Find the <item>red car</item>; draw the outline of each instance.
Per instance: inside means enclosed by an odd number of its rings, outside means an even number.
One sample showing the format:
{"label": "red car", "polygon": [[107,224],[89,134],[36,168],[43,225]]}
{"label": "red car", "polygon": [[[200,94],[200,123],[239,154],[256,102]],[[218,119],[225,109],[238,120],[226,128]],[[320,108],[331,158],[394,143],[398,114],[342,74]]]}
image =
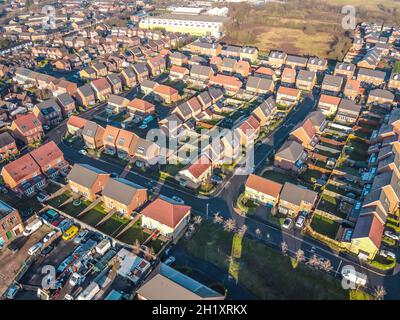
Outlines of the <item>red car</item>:
{"label": "red car", "polygon": [[57,217],[51,224],[52,226],[57,227],[64,219],[64,217],[60,215],[60,216]]}

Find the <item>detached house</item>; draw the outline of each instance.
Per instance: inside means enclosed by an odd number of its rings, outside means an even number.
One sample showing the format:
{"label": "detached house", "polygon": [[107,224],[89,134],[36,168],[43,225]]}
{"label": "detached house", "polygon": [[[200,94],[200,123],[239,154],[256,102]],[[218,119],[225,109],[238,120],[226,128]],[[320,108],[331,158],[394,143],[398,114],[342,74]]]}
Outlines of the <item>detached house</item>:
{"label": "detached house", "polygon": [[184,67],[173,65],[170,70],[169,78],[172,80],[176,80],[177,79],[182,80],[186,78],[189,74],[189,69],[188,69]]}
{"label": "detached house", "polygon": [[189,206],[177,204],[158,198],[157,198],[141,211],[142,217],[142,227],[152,230],[157,230],[164,236],[172,238],[174,240],[178,239],[186,229],[189,223],[191,212],[191,207]]}
{"label": "detached house", "polygon": [[302,69],[306,68],[308,60],[306,57],[299,56],[293,55],[288,55],[286,59],[286,61],[285,65],[291,67],[289,68],[298,69]]}
{"label": "detached house", "polygon": [[12,135],[17,139],[21,141],[26,144],[29,144],[36,141],[40,141],[44,135],[44,130],[43,132],[42,124],[38,118],[32,113],[29,113],[25,115],[20,115],[13,121],[11,125]]}
{"label": "detached house", "polygon": [[180,66],[186,65],[188,62],[188,57],[184,54],[180,52],[176,51],[169,55],[169,58],[171,65]]}
{"label": "detached house", "polygon": [[191,80],[195,81],[204,82],[208,82],[210,79],[214,74],[214,72],[212,68],[207,66],[197,65],[192,65],[191,69],[190,70],[190,76]]}
{"label": "detached house", "polygon": [[103,142],[104,128],[99,125],[96,123],[91,121],[87,121],[82,131],[82,136],[86,146],[90,149],[98,149],[102,147],[103,147]]}
{"label": "detached house", "polygon": [[153,58],[152,58],[147,61],[147,65],[149,69],[152,76],[156,76],[161,74],[162,73],[166,70],[166,61],[164,57],[160,55]]}
{"label": "detached house", "polygon": [[125,217],[130,218],[133,211],[140,207],[148,200],[147,189],[146,189],[127,180],[119,178],[115,179],[112,178],[107,181],[105,186],[101,193],[102,193],[102,197],[105,207],[111,210],[114,210],[124,215]]}
{"label": "detached house", "polygon": [[239,136],[240,138],[240,143],[245,146],[250,144],[254,142],[258,136],[261,128],[259,120],[253,115],[250,115],[247,119],[242,122],[235,130]]}
{"label": "detached house", "polygon": [[90,83],[95,93],[96,97],[97,100],[102,101],[107,100],[112,93],[112,88],[110,84],[107,80],[106,78],[101,78],[94,80]]}
{"label": "detached house", "polygon": [[321,87],[321,90],[326,93],[336,95],[341,91],[343,84],[343,77],[339,76],[335,76],[327,74],[325,74]]}
{"label": "detached house", "polygon": [[209,82],[212,85],[219,86],[223,88],[227,94],[233,95],[237,93],[241,87],[242,86],[242,82],[237,78],[233,76],[230,76],[219,74],[216,75],[212,75]]}
{"label": "detached house", "polygon": [[109,96],[108,103],[106,107],[106,111],[110,114],[118,114],[127,110],[127,107],[129,103],[129,100],[121,96],[118,96],[113,94]]}
{"label": "detached house", "polygon": [[276,206],[279,200],[279,196],[283,185],[279,183],[273,181],[253,174],[251,174],[248,178],[245,185],[245,193],[246,197],[256,202],[269,207],[273,207]]}
{"label": "detached house", "polygon": [[341,100],[342,99],[336,96],[333,96],[322,94],[321,93],[317,108],[323,113],[327,116],[330,116],[335,114],[337,110]]}
{"label": "detached house", "polygon": [[290,133],[289,138],[298,142],[302,144],[303,147],[309,149],[313,149],[316,144],[317,144],[318,140],[318,136],[323,130],[326,124],[325,118],[324,114],[320,111],[315,111],[308,115],[305,120],[294,128]]}
{"label": "detached house", "polygon": [[18,151],[14,138],[8,132],[4,132],[0,134],[0,160],[8,159],[11,156],[15,155],[19,152]]}
{"label": "detached house", "polygon": [[293,88],[291,88],[280,86],[277,91],[277,97],[276,99],[277,103],[286,106],[291,106],[299,102],[301,94],[300,90]]}
{"label": "detached house", "polygon": [[317,57],[309,57],[307,63],[307,69],[310,71],[317,73],[326,71],[328,67],[328,61],[325,59],[321,59]]}
{"label": "detached house", "polygon": [[289,68],[284,68],[284,69],[281,76],[281,83],[289,86],[293,86],[296,82],[296,76],[297,74],[295,69]]}
{"label": "detached house", "polygon": [[269,98],[262,103],[255,109],[254,109],[252,113],[259,121],[261,127],[267,125],[274,116],[277,110],[276,102],[275,101],[271,95]]}
{"label": "detached house", "polygon": [[69,117],[67,123],[67,129],[69,134],[74,135],[82,136],[83,129],[85,126],[88,120],[85,119],[74,115],[73,115]]}
{"label": "detached house", "polygon": [[354,125],[358,119],[360,111],[361,111],[361,106],[356,104],[356,103],[351,100],[346,99],[342,99],[339,105],[335,120],[338,121],[342,122],[346,124]]}
{"label": "detached house", "polygon": [[136,63],[132,65],[132,67],[136,74],[137,80],[140,84],[141,83],[145,80],[149,79],[149,71],[147,68],[145,63]]}
{"label": "detached house", "polygon": [[399,90],[400,88],[400,73],[397,73],[393,71],[391,74],[388,84],[388,86],[390,89]]}
{"label": "detached house", "polygon": [[181,170],[180,169],[179,173],[176,178],[180,183],[182,185],[195,189],[201,186],[201,184],[211,177],[212,173],[212,167],[213,169],[212,163],[208,156],[204,155],[200,155],[193,163],[191,163]]}
{"label": "detached house", "polygon": [[314,206],[318,197],[318,193],[314,191],[309,190],[304,187],[290,183],[286,182],[283,187],[280,196],[279,204],[278,209],[280,213],[288,215],[294,217],[301,211],[310,212]]}
{"label": "detached house", "polygon": [[341,62],[337,62],[334,71],[334,76],[340,76],[344,77],[348,79],[352,79],[355,73],[356,67],[355,65],[351,63]]}
{"label": "detached house", "polygon": [[62,111],[55,98],[52,98],[38,104],[33,108],[33,112],[36,117],[41,121],[41,123],[45,124],[49,126],[54,126],[58,124],[62,121]]}
{"label": "detached house", "polygon": [[131,66],[127,67],[120,73],[120,78],[124,87],[127,88],[131,88],[136,85],[137,81],[136,74],[134,70]]}
{"label": "detached house", "polygon": [[155,112],[155,105],[142,99],[136,98],[129,102],[127,107],[130,115],[138,118],[143,119],[148,115],[154,114]]}
{"label": "detached house", "polygon": [[345,97],[352,100],[356,100],[355,99],[360,93],[360,88],[361,86],[360,81],[351,79],[348,79],[346,82],[343,92]]}
{"label": "detached house", "polygon": [[268,58],[268,62],[272,67],[279,68],[283,65],[286,64],[287,54],[284,52],[275,51],[271,51]]}
{"label": "detached house", "polygon": [[84,197],[90,201],[96,200],[96,196],[101,193],[107,184],[110,177],[108,173],[86,164],[75,164],[72,168],[67,177],[68,184],[71,190],[71,191]]}
{"label": "detached house", "polygon": [[107,80],[111,86],[112,92],[114,94],[118,94],[122,92],[122,81],[118,75],[114,73],[112,73],[106,77]]}
{"label": "detached house", "polygon": [[312,90],[316,82],[317,78],[316,73],[312,71],[304,70],[300,70],[297,76],[296,81],[296,87],[301,90],[310,91]]}
{"label": "detached house", "polygon": [[80,105],[86,107],[95,105],[96,101],[96,97],[95,92],[91,85],[89,84],[85,84],[77,89],[75,96],[76,99],[79,104]]}
{"label": "detached house", "polygon": [[296,173],[300,172],[303,169],[305,161],[307,160],[307,154],[305,151],[303,146],[299,142],[291,140],[287,140],[282,146],[275,155],[274,161],[274,165],[278,167],[283,169],[292,171]]}
{"label": "detached house", "polygon": [[71,96],[69,93],[64,93],[60,95],[59,94],[56,98],[56,101],[61,109],[62,115],[67,118],[71,116],[73,112],[77,111],[76,110],[75,101]]}
{"label": "detached house", "polygon": [[153,94],[162,101],[168,104],[170,104],[177,101],[181,98],[179,94],[178,90],[169,86],[161,84],[157,84],[154,89]]}

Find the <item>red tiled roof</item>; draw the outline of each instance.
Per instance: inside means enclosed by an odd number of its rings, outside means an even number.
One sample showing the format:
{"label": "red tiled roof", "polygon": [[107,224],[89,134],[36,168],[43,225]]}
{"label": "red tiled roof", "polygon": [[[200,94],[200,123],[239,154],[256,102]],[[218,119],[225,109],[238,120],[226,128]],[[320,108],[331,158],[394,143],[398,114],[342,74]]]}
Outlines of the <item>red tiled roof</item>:
{"label": "red tiled roof", "polygon": [[273,76],[275,73],[272,69],[265,67],[262,66],[255,70],[255,73],[258,73],[266,75]]}
{"label": "red tiled roof", "polygon": [[175,94],[178,94],[178,91],[170,86],[158,84],[154,89],[155,92],[160,94],[167,95],[171,96]]}
{"label": "red tiled roof", "polygon": [[284,86],[280,86],[278,89],[277,94],[281,94],[288,95],[295,97],[297,97],[300,92],[298,89],[285,87]]}
{"label": "red tiled roof", "polygon": [[137,98],[136,98],[129,102],[128,107],[131,107],[139,110],[143,112],[149,112],[149,110],[154,110],[155,106],[151,103],[147,101]]}
{"label": "red tiled roof", "polygon": [[194,163],[188,167],[188,171],[192,174],[193,177],[198,178],[207,170],[211,167],[212,164],[208,157],[204,155],[201,155]]}
{"label": "red tiled roof", "polygon": [[325,95],[326,94],[321,94],[319,102],[330,104],[338,106],[341,100],[341,98],[335,96]]}
{"label": "red tiled roof", "polygon": [[32,113],[28,113],[28,114],[16,116],[18,117],[14,120],[14,124],[23,132],[25,132],[41,126],[42,125],[39,119]]}
{"label": "red tiled roof", "polygon": [[246,182],[246,186],[250,188],[271,196],[275,198],[277,198],[279,195],[283,186],[282,184],[273,181],[253,174],[251,174],[248,178]]}
{"label": "red tiled roof", "polygon": [[39,164],[41,168],[44,168],[53,161],[59,158],[63,158],[63,154],[54,141],[51,141],[46,144],[45,144],[34,150],[30,153],[34,160]]}
{"label": "red tiled roof", "polygon": [[30,154],[27,154],[23,156],[4,166],[2,170],[7,172],[12,178],[12,179],[18,183],[23,179],[34,172],[40,170],[39,166],[34,160]]}
{"label": "red tiled roof", "polygon": [[87,122],[87,120],[78,116],[72,115],[68,120],[67,125],[68,125],[81,129],[83,129]]}
{"label": "red tiled roof", "polygon": [[104,142],[109,143],[115,143],[120,130],[119,128],[109,125],[107,125],[104,132],[103,136]]}
{"label": "red tiled roof", "polygon": [[173,73],[185,74],[189,73],[189,70],[187,68],[179,66],[173,65],[170,70],[170,73],[175,72]]}
{"label": "red tiled roof", "polygon": [[158,198],[152,202],[141,211],[141,214],[146,217],[150,218],[157,221],[162,224],[172,228],[175,228],[178,224],[186,215],[190,211],[191,207],[190,206],[174,204],[164,200],[160,198]]}
{"label": "red tiled roof", "polygon": [[231,76],[220,74],[216,74],[218,75],[211,75],[210,80],[213,83],[225,86],[225,85],[229,86],[233,86],[239,88],[241,87],[242,83],[239,79],[233,76]]}
{"label": "red tiled roof", "polygon": [[92,81],[92,85],[99,91],[103,91],[109,89],[111,89],[111,85],[109,83],[106,78],[100,78]]}

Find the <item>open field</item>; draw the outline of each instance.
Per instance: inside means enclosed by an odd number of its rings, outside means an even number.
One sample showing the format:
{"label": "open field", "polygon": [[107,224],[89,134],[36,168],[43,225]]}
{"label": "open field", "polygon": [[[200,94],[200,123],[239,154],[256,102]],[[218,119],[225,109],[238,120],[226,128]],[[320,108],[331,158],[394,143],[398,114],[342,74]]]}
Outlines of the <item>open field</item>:
{"label": "open field", "polygon": [[326,32],[313,35],[307,34],[302,30],[282,27],[265,27],[259,29],[260,34],[257,34],[255,44],[260,50],[268,50],[275,49],[303,55],[308,55],[325,56],[327,49],[333,40],[333,36]]}
{"label": "open field", "polygon": [[184,243],[185,248],[189,254],[212,263],[231,274],[236,279],[240,285],[246,288],[261,299],[346,299],[347,293],[341,289],[339,281],[323,273],[310,269],[302,264],[294,268],[289,257],[284,257],[279,253],[256,241],[241,237],[225,231],[220,227],[210,222],[204,222],[194,237]]}

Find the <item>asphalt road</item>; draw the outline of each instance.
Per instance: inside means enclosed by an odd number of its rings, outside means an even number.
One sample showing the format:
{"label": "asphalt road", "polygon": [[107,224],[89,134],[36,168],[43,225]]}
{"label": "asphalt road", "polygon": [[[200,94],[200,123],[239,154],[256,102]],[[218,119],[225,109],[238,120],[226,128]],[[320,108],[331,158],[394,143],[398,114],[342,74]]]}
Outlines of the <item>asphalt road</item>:
{"label": "asphalt road", "polygon": [[[152,178],[131,170],[124,178],[146,187],[151,180],[156,186],[155,192],[170,197],[176,195],[183,199],[187,204],[191,205],[193,211],[211,219],[216,212],[226,219],[233,218],[238,226],[247,225],[249,234],[255,236],[256,229],[261,230],[261,240],[279,249],[282,241],[286,242],[290,251],[294,252],[300,248],[305,252],[305,257],[310,258],[313,254],[330,259],[333,269],[332,273],[339,277],[341,266],[352,264],[358,271],[368,275],[368,287],[372,289],[382,284],[387,292],[386,299],[400,299],[400,282],[399,267],[397,266],[393,275],[383,275],[368,268],[359,261],[345,254],[339,255],[326,245],[302,234],[299,230],[292,230],[288,232],[259,220],[238,215],[233,208],[233,204],[247,178],[247,174],[243,175],[235,174],[228,178],[218,189],[212,197],[197,196],[189,190],[175,186],[156,181]],[[304,99],[287,117],[283,123],[255,150],[254,156],[256,173],[264,167],[264,161],[278,149],[287,138],[290,131],[293,127],[305,118],[307,114],[315,108],[316,101],[312,94],[308,94]],[[48,137],[58,143],[66,159],[71,163],[86,163],[108,172],[115,172],[119,174],[123,171],[123,168],[115,164],[107,162],[101,159],[96,159],[80,154],[78,150],[61,142],[66,130],[65,123],[49,133]],[[85,112],[84,117],[89,118],[103,106]]]}

